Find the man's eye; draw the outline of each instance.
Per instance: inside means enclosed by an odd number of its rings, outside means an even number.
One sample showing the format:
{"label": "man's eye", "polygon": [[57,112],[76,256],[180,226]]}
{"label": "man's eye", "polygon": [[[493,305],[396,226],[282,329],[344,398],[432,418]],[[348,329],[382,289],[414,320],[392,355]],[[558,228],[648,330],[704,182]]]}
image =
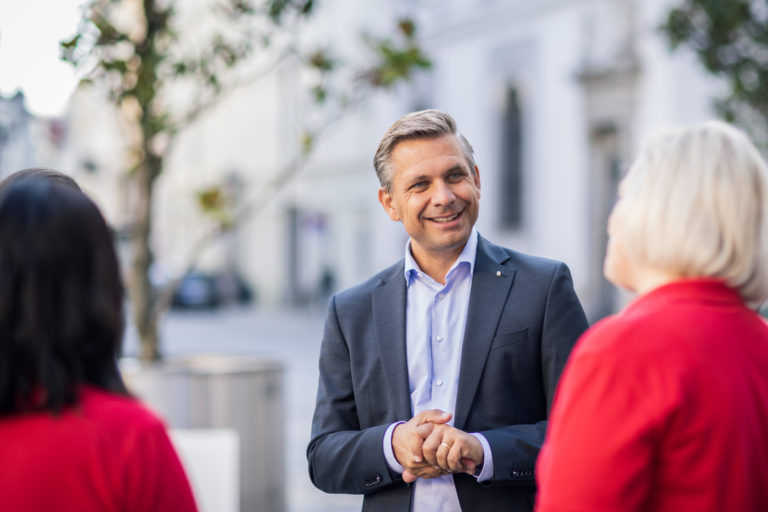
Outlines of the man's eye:
{"label": "man's eye", "polygon": [[463,178],[464,177],[464,173],[460,172],[456,172],[451,174],[450,173],[449,179],[454,180],[459,180]]}
{"label": "man's eye", "polygon": [[426,182],[422,181],[421,182],[417,182],[413,184],[408,188],[410,189],[421,189],[426,187]]}

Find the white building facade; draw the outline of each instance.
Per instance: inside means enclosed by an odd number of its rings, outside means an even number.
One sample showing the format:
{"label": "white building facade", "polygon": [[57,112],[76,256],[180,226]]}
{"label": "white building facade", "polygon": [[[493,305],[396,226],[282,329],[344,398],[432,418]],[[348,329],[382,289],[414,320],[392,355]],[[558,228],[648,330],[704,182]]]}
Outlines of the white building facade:
{"label": "white building facade", "polygon": [[475,148],[483,186],[478,230],[492,240],[518,250],[565,261],[570,266],[578,292],[591,321],[616,311],[627,299],[602,278],[606,220],[615,199],[616,187],[645,136],[664,126],[700,121],[714,116],[710,104],[718,86],[702,72],[691,53],[670,54],[659,28],[673,1],[663,0],[544,0],[533,2],[522,0],[449,0],[438,2],[414,2],[424,34],[424,45],[436,64],[416,106],[436,106],[452,113]]}
{"label": "white building facade", "polygon": [[[190,249],[209,227],[195,203],[195,193],[208,185],[226,183],[241,205],[250,204],[254,215],[205,251],[199,266],[209,272],[235,271],[253,285],[262,304],[321,302],[328,292],[354,285],[402,256],[407,234],[387,217],[376,198],[378,185],[371,160],[382,133],[399,117],[410,110],[436,107],[450,112],[474,147],[483,187],[478,230],[489,239],[517,250],[565,261],[571,267],[576,288],[592,321],[618,309],[626,299],[602,278],[606,218],[615,198],[616,186],[643,138],[660,127],[712,118],[711,101],[719,89],[686,51],[671,56],[658,28],[674,0],[403,0],[388,2],[336,0],[320,3],[304,41],[326,47],[347,60],[365,60],[367,54],[359,39],[360,32],[389,33],[399,15],[416,19],[421,47],[433,61],[433,69],[418,74],[414,82],[389,94],[376,93],[371,100],[326,131],[300,173],[280,189],[270,186],[300,153],[301,132],[307,120],[318,114],[305,93],[305,79],[295,63],[286,62],[266,80],[238,89],[181,136],[158,183],[153,241],[159,266],[170,276],[184,268]],[[130,215],[130,198],[105,202],[123,206],[107,208],[112,216]],[[103,159],[114,153],[101,144]]]}
{"label": "white building facade", "polygon": [[57,165],[66,142],[67,133],[66,124],[63,120],[54,118],[42,118],[32,115],[27,109],[24,96],[20,91],[9,98],[0,97],[0,179],[19,170],[34,167],[51,167]]}

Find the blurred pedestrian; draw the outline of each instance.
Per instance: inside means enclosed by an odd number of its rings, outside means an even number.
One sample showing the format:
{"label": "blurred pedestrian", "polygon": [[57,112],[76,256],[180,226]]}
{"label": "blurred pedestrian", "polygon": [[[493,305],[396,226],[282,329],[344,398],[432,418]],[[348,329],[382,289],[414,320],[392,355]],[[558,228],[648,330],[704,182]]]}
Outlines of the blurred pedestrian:
{"label": "blurred pedestrian", "polygon": [[557,393],[546,442],[537,467],[540,512],[587,511],[709,512],[722,511],[756,512],[768,510],[768,327],[752,308],[768,298],[768,167],[746,135],[725,123],[714,121],[661,133],[646,144],[619,188],[619,197],[608,223],[609,240],[604,272],[611,282],[639,294],[623,311],[596,324],[580,340],[569,361]]}
{"label": "blurred pedestrian", "polygon": [[0,500],[2,509],[17,512],[46,512],[54,510],[151,512],[196,510],[190,486],[161,421],[132,398],[124,386],[117,364],[123,330],[122,291],[116,255],[107,225],[93,202],[73,185],[39,176],[5,182],[0,191]]}
{"label": "blurred pedestrian", "polygon": [[549,408],[560,373],[576,339],[588,327],[566,264],[502,248],[480,236],[474,227],[479,212],[480,178],[471,145],[458,131],[454,119],[444,111],[428,110],[402,116],[384,135],[373,161],[380,180],[379,200],[391,219],[402,223],[409,236],[402,259],[364,283],[331,297],[319,361],[320,379],[308,455],[311,478],[315,485],[326,492],[365,494],[363,509],[367,511],[397,512],[531,510],[535,491],[534,466],[545,432]]}

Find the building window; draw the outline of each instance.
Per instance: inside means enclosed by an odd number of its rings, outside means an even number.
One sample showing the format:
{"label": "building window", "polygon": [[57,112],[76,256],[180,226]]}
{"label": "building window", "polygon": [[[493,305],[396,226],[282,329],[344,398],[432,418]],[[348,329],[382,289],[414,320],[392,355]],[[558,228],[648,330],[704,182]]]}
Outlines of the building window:
{"label": "building window", "polygon": [[500,160],[501,168],[500,190],[502,195],[500,199],[500,213],[501,227],[509,229],[516,229],[522,226],[522,166],[523,162],[522,147],[522,117],[517,89],[509,86],[505,95],[505,104],[501,126],[501,156]]}

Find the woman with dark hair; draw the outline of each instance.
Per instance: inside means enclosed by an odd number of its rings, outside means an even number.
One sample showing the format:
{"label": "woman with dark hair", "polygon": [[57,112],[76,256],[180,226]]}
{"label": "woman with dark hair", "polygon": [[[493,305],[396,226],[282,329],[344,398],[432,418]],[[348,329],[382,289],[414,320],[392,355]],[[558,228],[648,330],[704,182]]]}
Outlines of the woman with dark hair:
{"label": "woman with dark hair", "polygon": [[117,364],[123,328],[122,290],[117,259],[107,225],[93,202],[75,187],[44,178],[16,180],[0,187],[0,459],[0,497],[3,509],[24,512],[59,510],[95,511],[196,511],[190,486],[161,421],[130,396],[123,383]]}

